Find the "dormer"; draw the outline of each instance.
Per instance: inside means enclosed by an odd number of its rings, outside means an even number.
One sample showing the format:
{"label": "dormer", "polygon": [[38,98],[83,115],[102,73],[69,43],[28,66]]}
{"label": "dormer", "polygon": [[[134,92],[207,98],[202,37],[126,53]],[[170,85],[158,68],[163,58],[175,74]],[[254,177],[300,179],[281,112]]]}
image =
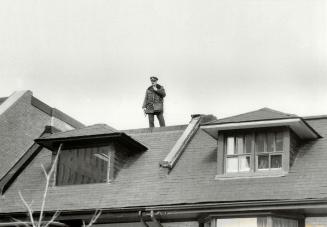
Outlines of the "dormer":
{"label": "dormer", "polygon": [[95,183],[108,183],[112,181],[121,169],[128,158],[140,152],[147,150],[145,146],[131,137],[124,133],[116,130],[107,125],[101,124],[91,126],[80,129],[63,132],[55,133],[49,136],[36,139],[35,142],[52,151],[53,157],[53,161],[61,145],[61,147],[55,173],[55,185],[59,186],[64,185],[86,184]]}
{"label": "dormer", "polygon": [[317,139],[321,137],[304,119],[296,115],[284,113],[267,108],[263,108],[255,111],[210,122],[202,125],[201,128],[217,140],[218,144],[217,155],[217,174],[216,179],[229,179],[238,178],[283,176],[287,174],[295,159],[300,144],[308,140]]}

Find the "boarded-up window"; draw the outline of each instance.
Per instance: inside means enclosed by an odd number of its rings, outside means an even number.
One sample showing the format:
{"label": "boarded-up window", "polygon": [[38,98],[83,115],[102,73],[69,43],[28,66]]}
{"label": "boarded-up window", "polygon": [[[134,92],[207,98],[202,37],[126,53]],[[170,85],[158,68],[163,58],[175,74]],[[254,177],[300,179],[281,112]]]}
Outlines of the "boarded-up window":
{"label": "boarded-up window", "polygon": [[57,181],[57,185],[89,184],[90,183],[102,183],[108,181],[108,174],[110,158],[112,150],[109,146],[103,146],[101,147],[79,148],[74,148],[62,150],[59,157],[57,168],[56,177]]}

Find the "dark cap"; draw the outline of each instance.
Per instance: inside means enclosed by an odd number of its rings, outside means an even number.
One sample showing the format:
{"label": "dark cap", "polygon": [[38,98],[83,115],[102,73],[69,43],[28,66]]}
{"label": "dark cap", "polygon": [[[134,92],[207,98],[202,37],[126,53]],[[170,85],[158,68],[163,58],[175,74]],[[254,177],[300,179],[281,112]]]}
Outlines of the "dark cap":
{"label": "dark cap", "polygon": [[154,76],[150,77],[150,80],[154,82],[159,80],[158,79],[158,78]]}

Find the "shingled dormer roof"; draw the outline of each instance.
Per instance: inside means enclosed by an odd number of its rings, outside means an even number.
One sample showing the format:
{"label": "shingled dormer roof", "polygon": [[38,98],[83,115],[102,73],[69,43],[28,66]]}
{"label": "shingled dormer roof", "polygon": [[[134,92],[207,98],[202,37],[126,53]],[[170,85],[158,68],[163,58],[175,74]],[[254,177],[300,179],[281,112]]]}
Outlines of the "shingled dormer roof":
{"label": "shingled dormer roof", "polygon": [[285,113],[268,108],[265,107],[257,110],[229,117],[220,119],[203,124],[204,125],[216,124],[233,123],[243,122],[256,121],[269,120],[286,119],[295,118],[299,118],[299,116],[293,114]]}
{"label": "shingled dormer roof", "polygon": [[242,114],[220,119],[216,120],[203,124],[202,124],[201,128],[213,137],[217,139],[218,135],[218,131],[227,130],[243,129],[256,128],[273,127],[284,126],[291,128],[301,139],[316,139],[321,137],[304,119],[296,115],[292,114],[285,113],[271,109],[267,108],[263,108],[258,110],[249,112]]}
{"label": "shingled dormer roof", "polygon": [[100,143],[104,143],[107,141],[112,141],[114,140],[124,144],[128,147],[138,151],[144,151],[148,149],[142,144],[126,134],[126,133],[118,131],[111,127],[105,124],[97,124],[78,129],[76,129],[64,132],[60,132],[49,135],[50,136],[41,137],[35,140],[35,142],[47,148],[52,151],[56,151],[61,143],[66,144],[74,145],[75,144],[82,144],[89,145],[92,143],[96,144]]}
{"label": "shingled dormer roof", "polygon": [[41,138],[52,139],[68,138],[85,136],[97,135],[108,134],[117,132],[119,131],[105,124],[96,124],[94,125],[88,126],[83,128],[70,130],[68,131],[55,133],[50,135],[50,136],[43,137]]}

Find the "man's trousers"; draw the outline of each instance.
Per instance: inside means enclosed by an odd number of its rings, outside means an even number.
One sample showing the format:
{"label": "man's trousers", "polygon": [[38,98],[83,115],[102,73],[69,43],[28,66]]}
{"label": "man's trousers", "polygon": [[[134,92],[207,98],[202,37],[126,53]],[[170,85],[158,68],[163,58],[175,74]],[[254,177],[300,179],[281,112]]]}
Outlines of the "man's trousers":
{"label": "man's trousers", "polygon": [[160,127],[164,127],[165,125],[165,121],[163,116],[163,112],[160,112],[156,113],[149,113],[148,116],[149,122],[149,126],[150,128],[154,127],[154,115],[156,115],[159,122]]}

